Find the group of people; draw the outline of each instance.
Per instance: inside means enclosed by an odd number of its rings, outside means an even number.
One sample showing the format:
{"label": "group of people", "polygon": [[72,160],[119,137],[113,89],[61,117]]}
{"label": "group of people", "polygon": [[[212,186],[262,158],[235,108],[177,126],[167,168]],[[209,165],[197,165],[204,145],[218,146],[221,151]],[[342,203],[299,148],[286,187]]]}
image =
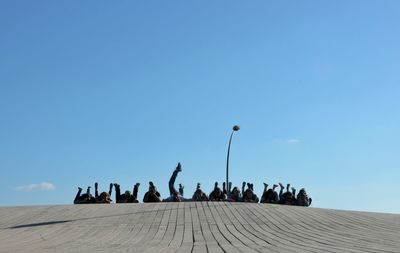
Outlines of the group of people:
{"label": "group of people", "polygon": [[[148,191],[144,194],[143,202],[147,203],[154,202],[175,202],[198,201],[218,201],[241,202],[279,204],[290,205],[307,206],[311,205],[312,200],[303,187],[296,196],[296,189],[287,184],[285,188],[284,184],[279,183],[280,188],[279,195],[275,189],[278,187],[277,183],[268,189],[268,184],[264,183],[264,189],[260,200],[254,192],[254,188],[252,183],[243,182],[241,190],[237,187],[233,187],[231,182],[222,184],[222,189],[219,187],[218,182],[215,183],[213,191],[208,195],[201,189],[200,183],[198,183],[195,191],[191,198],[184,198],[184,186],[180,183],[177,191],[175,187],[175,183],[178,173],[182,171],[182,167],[179,162],[169,181],[169,190],[170,196],[164,199],[162,199],[160,194],[154,184],[150,180]],[[87,188],[87,192],[82,195],[82,188],[78,187],[78,191],[73,204],[106,203],[112,203],[111,195],[113,187],[115,190],[115,203],[138,203],[137,196],[140,183],[134,185],[132,193],[128,190],[121,194],[120,185],[116,184],[110,184],[109,192],[104,192],[98,193],[98,183],[95,183],[95,196],[91,196],[90,187]]]}

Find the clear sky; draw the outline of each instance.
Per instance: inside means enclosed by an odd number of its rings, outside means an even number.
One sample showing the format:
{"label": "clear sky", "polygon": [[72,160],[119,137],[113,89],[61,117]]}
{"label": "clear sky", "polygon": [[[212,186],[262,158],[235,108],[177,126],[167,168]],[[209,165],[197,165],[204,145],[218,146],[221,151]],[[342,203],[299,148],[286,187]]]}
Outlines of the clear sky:
{"label": "clear sky", "polygon": [[204,190],[210,192],[215,181],[222,182],[225,178],[226,153],[232,126],[238,123],[242,129],[233,136],[230,165],[232,182],[239,186],[243,180],[253,182],[260,196],[264,183],[290,183],[298,189],[304,186],[313,198],[313,207],[400,213],[399,181],[400,177],[400,1],[377,1],[155,1],[1,1],[0,6],[0,135],[1,205],[71,204],[78,186],[85,188],[98,180],[101,190],[107,190],[109,182],[117,182],[125,189],[131,189],[134,183],[140,182],[140,198],[147,188],[149,179],[154,181],[164,198],[168,195],[167,181],[177,162],[182,162],[183,170],[176,181],[185,184],[186,196],[191,195],[197,182],[201,182]]}

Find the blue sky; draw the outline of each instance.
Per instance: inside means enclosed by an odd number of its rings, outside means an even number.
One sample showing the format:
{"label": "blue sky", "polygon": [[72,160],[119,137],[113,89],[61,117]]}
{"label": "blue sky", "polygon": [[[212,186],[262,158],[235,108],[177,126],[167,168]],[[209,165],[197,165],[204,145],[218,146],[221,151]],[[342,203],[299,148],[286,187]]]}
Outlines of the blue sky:
{"label": "blue sky", "polygon": [[397,185],[400,178],[400,71],[400,15],[400,3],[396,1],[361,1],[352,1],[104,1],[6,1],[0,3],[0,170],[2,174],[0,189],[3,194],[0,205],[71,204],[78,186],[85,187],[98,181],[102,190],[107,189],[110,182],[119,182],[123,189],[131,189],[134,183],[141,182],[140,197],[144,194],[150,180],[154,181],[164,198],[168,196],[167,181],[177,162],[182,162],[183,171],[177,180],[185,185],[186,196],[191,195],[197,182],[201,182],[204,190],[211,191],[214,181],[224,181],[227,144],[232,125],[239,124],[242,129],[233,136],[230,165],[233,184],[239,186],[243,180],[253,182],[258,193],[262,191],[262,183],[290,183],[297,188],[305,187],[313,198],[313,207],[400,213],[400,199]]}

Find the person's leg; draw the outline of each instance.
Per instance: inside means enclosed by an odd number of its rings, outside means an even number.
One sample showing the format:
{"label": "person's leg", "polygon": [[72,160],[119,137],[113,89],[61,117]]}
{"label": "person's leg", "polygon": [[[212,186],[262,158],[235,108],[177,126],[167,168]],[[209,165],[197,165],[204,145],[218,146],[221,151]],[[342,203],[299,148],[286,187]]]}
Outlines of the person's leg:
{"label": "person's leg", "polygon": [[279,185],[275,184],[273,186],[273,202],[276,203],[279,201],[279,197],[277,192],[275,190],[278,186]]}
{"label": "person's leg", "polygon": [[80,197],[81,191],[82,193],[82,188],[80,187],[78,187],[78,191],[74,200],[74,204],[78,204],[77,203]]}
{"label": "person's leg", "polygon": [[114,184],[110,183],[108,195],[109,194],[110,197],[112,194],[112,189],[113,185]]}
{"label": "person's leg", "polygon": [[246,182],[243,182],[242,185],[242,194],[244,194],[245,190]]}
{"label": "person's leg", "polygon": [[97,199],[99,197],[98,190],[98,182],[95,182],[95,198]]}
{"label": "person's leg", "polygon": [[263,194],[265,194],[267,190],[268,186],[268,184],[264,183],[263,182],[264,186]]}
{"label": "person's leg", "polygon": [[120,203],[121,201],[120,185],[115,183],[114,184],[116,195],[116,202],[114,203]]}
{"label": "person's leg", "polygon": [[227,182],[223,182],[223,194],[227,194],[226,183]]}
{"label": "person's leg", "polygon": [[280,201],[282,198],[284,187],[282,183],[279,183],[280,187],[279,197]]}
{"label": "person's leg", "polygon": [[296,195],[296,189],[293,187],[291,187],[293,196],[295,199]]}
{"label": "person's leg", "polygon": [[140,183],[136,183],[134,186],[132,195],[133,199],[137,201],[137,196]]}
{"label": "person's leg", "polygon": [[232,187],[232,182],[229,182],[228,187],[228,192],[230,195]]}
{"label": "person's leg", "polygon": [[88,186],[87,190],[87,194],[89,197],[90,193],[90,188],[92,187]]}
{"label": "person's leg", "polygon": [[179,192],[175,189],[174,184],[176,179],[179,172],[182,171],[181,168],[181,166],[179,162],[176,168],[172,174],[170,179],[169,182],[169,187],[170,195],[173,195],[175,192]]}

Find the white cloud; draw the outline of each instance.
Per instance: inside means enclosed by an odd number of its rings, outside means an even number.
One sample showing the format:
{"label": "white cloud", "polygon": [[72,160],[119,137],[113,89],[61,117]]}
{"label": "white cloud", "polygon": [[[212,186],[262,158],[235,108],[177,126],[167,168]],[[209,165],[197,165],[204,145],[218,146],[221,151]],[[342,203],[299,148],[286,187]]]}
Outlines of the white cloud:
{"label": "white cloud", "polygon": [[31,184],[23,186],[20,186],[16,187],[16,190],[19,191],[31,192],[32,191],[48,191],[53,190],[55,189],[55,185],[51,183],[47,182],[41,182],[43,183],[35,184]]}
{"label": "white cloud", "polygon": [[288,139],[287,142],[290,143],[299,143],[300,141],[301,140],[297,139],[291,138],[293,139]]}

